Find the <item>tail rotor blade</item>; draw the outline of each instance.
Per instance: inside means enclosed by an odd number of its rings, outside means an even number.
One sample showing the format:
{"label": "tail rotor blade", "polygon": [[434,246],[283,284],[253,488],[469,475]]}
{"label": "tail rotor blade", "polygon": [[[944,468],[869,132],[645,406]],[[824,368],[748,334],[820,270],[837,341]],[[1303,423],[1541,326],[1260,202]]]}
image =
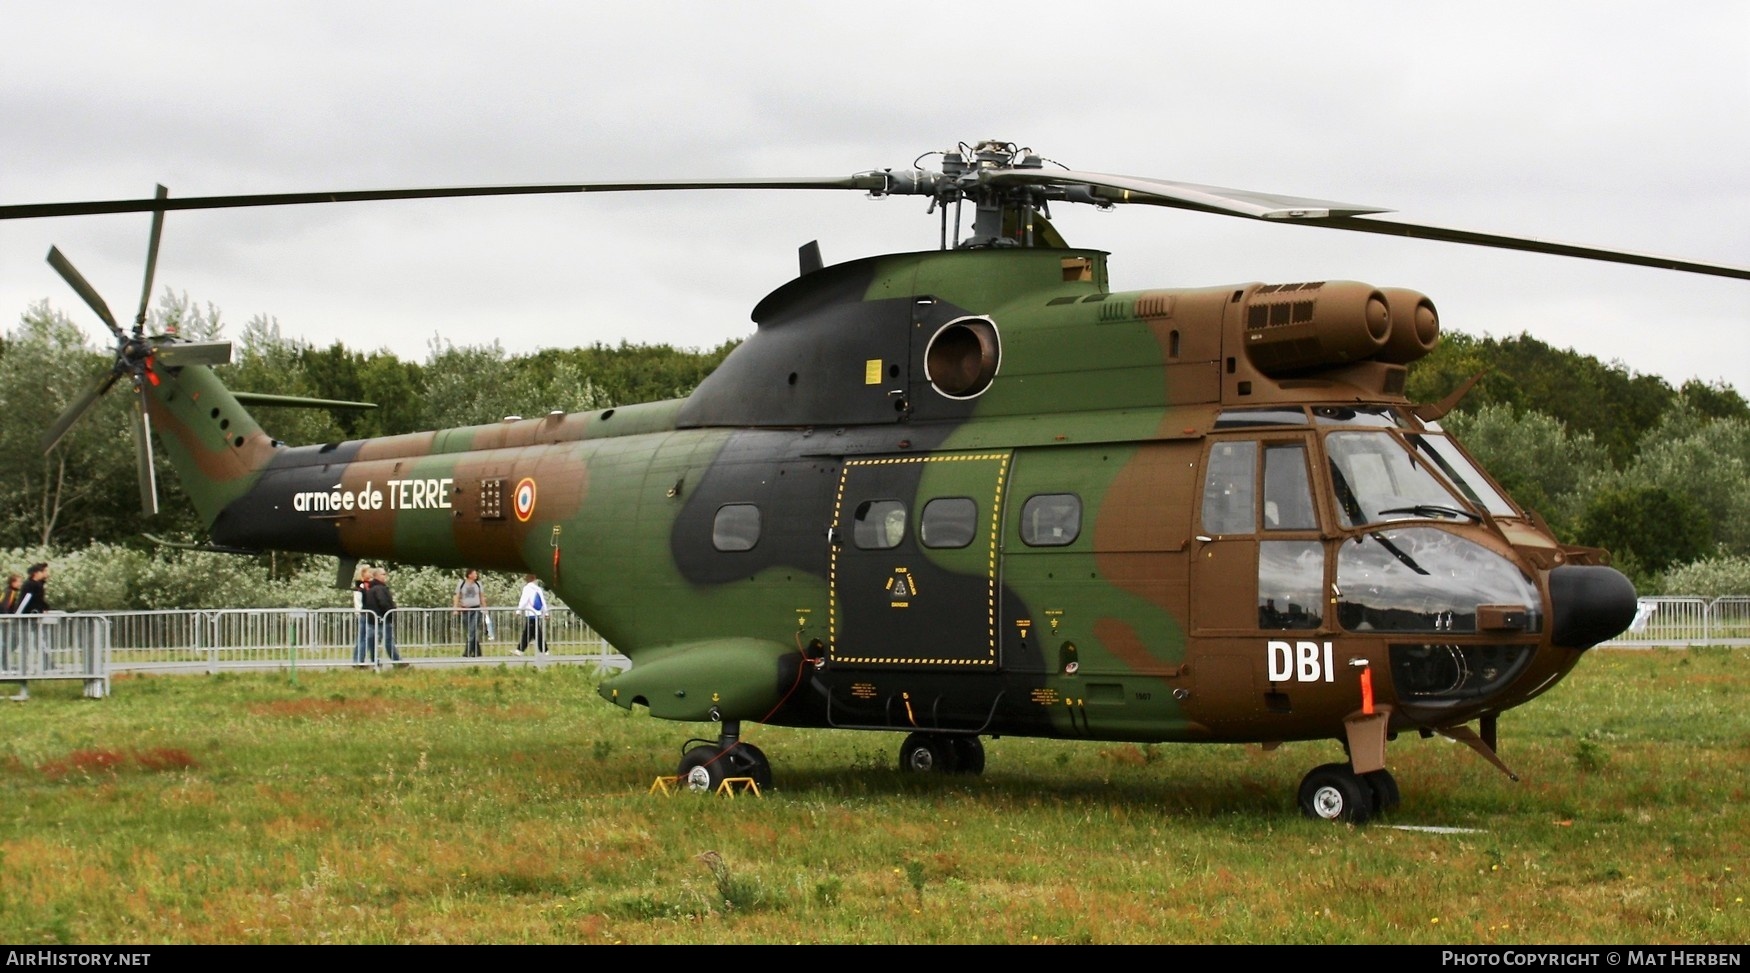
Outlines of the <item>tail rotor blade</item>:
{"label": "tail rotor blade", "polygon": [[[164,209],[155,209],[153,213],[151,232],[143,285],[138,311],[135,318],[134,333],[137,336],[143,333],[153,281],[164,219]],[[168,190],[164,185],[157,185],[155,199],[164,201],[168,196]]]}
{"label": "tail rotor blade", "polygon": [[111,388],[123,373],[121,370],[112,370],[84,392],[78,400],[60,415],[41,440],[44,453],[53,449],[74,425],[95,403],[104,394]]}
{"label": "tail rotor blade", "polygon": [[220,365],[230,363],[232,346],[227,340],[206,342],[180,342],[157,345],[153,353],[154,357],[165,366],[174,367],[189,365]]}
{"label": "tail rotor blade", "polygon": [[117,337],[125,340],[125,336],[106,304],[96,291],[58,249],[52,246],[47,258],[49,262],[98,315]]}
{"label": "tail rotor blade", "polygon": [[143,388],[135,400],[133,430],[135,439],[139,486],[143,514],[154,517],[158,511],[153,455],[151,442],[149,413],[146,409],[145,394]]}

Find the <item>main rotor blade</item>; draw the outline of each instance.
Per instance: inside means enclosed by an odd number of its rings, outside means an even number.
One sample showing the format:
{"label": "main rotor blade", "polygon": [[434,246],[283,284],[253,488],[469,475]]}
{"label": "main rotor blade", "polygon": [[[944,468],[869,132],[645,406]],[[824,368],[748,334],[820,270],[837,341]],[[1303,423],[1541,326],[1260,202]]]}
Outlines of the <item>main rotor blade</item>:
{"label": "main rotor blade", "polygon": [[87,303],[118,338],[125,340],[126,336],[119,326],[106,304],[96,291],[58,249],[52,246],[46,259]]}
{"label": "main rotor blade", "polygon": [[113,386],[123,372],[119,369],[114,369],[87,389],[78,400],[61,414],[41,439],[42,449],[46,453],[53,449],[72,427],[95,403],[104,394]]}
{"label": "main rotor blade", "polygon": [[167,198],[0,205],[0,220],[118,213],[292,205],[318,203],[452,197],[721,189],[827,189],[872,190],[883,188],[886,181],[879,173],[863,173],[850,176],[786,178],[731,178],[727,179],[606,181],[586,183],[394,189],[338,192],[262,194]]}
{"label": "main rotor blade", "polygon": [[[138,336],[143,333],[159,248],[164,218],[164,209],[154,209],[149,247],[140,302],[134,325],[134,334]],[[155,199],[161,201],[168,197],[168,189],[161,184],[156,187]]]}
{"label": "main rotor blade", "polygon": [[1750,268],[1704,262],[1657,254],[1365,217],[1394,211],[1379,207],[1210,186],[1073,171],[996,170],[984,177],[995,184],[1088,185],[1096,198],[1115,203],[1139,203],[1278,222],[1566,256],[1740,279],[1750,279]]}
{"label": "main rotor blade", "polygon": [[1750,280],[1750,268],[1695,261],[1664,255],[1604,248],[1587,245],[1393,221],[1333,216],[1327,219],[1284,220],[1288,222],[1371,233],[1558,255],[1740,279]]}
{"label": "main rotor blade", "polygon": [[[977,172],[982,185],[1055,187],[1070,201],[1102,204],[1138,203],[1255,219],[1575,257],[1750,280],[1750,268],[1683,259],[1662,255],[1363,217],[1393,211],[1369,205],[1102,173],[998,167]],[[914,169],[865,171],[848,176],[823,177],[605,181],[585,183],[397,189],[320,193],[289,193],[170,198],[164,193],[153,199],[0,205],[0,220],[96,214],[226,208],[422,198],[715,189],[851,189],[877,194],[942,195],[965,191],[956,178],[940,173]],[[102,306],[92,290],[74,284],[95,308]]]}
{"label": "main rotor blade", "polygon": [[168,343],[156,346],[152,355],[162,364],[171,367],[190,365],[220,365],[230,363],[233,345],[227,341],[205,342],[188,342]]}
{"label": "main rotor blade", "polygon": [[145,392],[142,386],[135,398],[134,408],[135,420],[132,424],[135,442],[139,486],[143,513],[147,516],[154,516],[158,512],[153,455],[151,442],[149,413],[146,408]]}
{"label": "main rotor blade", "polygon": [[997,170],[984,174],[985,180],[999,185],[1007,183],[1093,187],[1093,196],[1100,200],[1116,203],[1139,203],[1261,219],[1304,218],[1308,215],[1351,215],[1392,212],[1382,207],[1229,188],[1109,174],[1063,170]]}

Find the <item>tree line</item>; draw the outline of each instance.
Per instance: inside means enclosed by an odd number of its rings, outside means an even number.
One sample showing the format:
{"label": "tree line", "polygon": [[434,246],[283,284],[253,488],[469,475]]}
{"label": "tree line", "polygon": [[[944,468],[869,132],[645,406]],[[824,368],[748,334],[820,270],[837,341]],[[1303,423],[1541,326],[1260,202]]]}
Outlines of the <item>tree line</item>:
{"label": "tree line", "polygon": [[[1731,386],[1690,381],[1674,388],[1660,378],[1543,343],[1526,335],[1495,340],[1448,332],[1433,355],[1411,366],[1407,393],[1414,402],[1439,402],[1473,376],[1482,375],[1443,423],[1515,499],[1536,511],[1563,541],[1607,548],[1643,593],[1750,594],[1750,409]],[[46,455],[39,437],[113,363],[110,349],[93,345],[62,311],[43,301],[28,308],[0,343],[0,560],[15,566],[46,559],[57,563],[57,606],[71,610],[337,605],[333,558],[280,554],[248,559],[159,546],[143,534],[193,541],[204,535],[190,505],[169,499],[149,526],[140,514],[127,387],[115,387]],[[286,443],[332,442],[492,422],[505,416],[583,411],[687,395],[736,346],[733,340],[710,350],[623,342],[508,356],[498,343],[462,347],[434,337],[422,362],[405,361],[385,349],[363,352],[337,342],[325,348],[285,335],[272,317],[255,316],[235,336],[233,362],[218,369],[228,386],[253,392],[381,404],[376,410],[259,408],[263,424]],[[207,340],[225,337],[219,309],[167,291],[149,316],[148,330]],[[407,570],[397,591],[430,592],[447,604],[447,573]],[[178,491],[174,470],[159,461],[160,495],[172,499]]]}
{"label": "tree line", "polygon": [[1432,355],[1412,365],[1405,392],[1415,402],[1439,402],[1472,376],[1482,376],[1443,423],[1517,502],[1539,513],[1562,541],[1605,548],[1642,592],[1703,595],[1750,594],[1750,439],[1750,404],[1730,385],[1690,380],[1675,388],[1656,376],[1637,373],[1620,361],[1605,362],[1522,335],[1496,339],[1448,332]]}

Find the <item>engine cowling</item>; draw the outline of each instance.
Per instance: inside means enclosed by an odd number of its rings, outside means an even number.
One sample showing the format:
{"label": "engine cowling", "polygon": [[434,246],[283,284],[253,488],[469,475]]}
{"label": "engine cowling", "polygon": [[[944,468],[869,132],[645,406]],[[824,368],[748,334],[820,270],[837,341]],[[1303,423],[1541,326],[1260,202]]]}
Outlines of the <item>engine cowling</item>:
{"label": "engine cowling", "polygon": [[1439,333],[1438,315],[1431,300],[1420,292],[1403,288],[1385,288],[1380,291],[1386,297],[1391,317],[1391,330],[1385,346],[1377,357],[1381,360],[1395,364],[1407,364],[1429,354],[1438,343]]}
{"label": "engine cowling", "polygon": [[1379,288],[1352,280],[1264,285],[1248,294],[1243,310],[1245,350],[1252,365],[1265,374],[1277,376],[1371,360],[1403,365],[1431,352],[1438,339],[1438,318],[1431,301],[1418,292],[1400,288]]}

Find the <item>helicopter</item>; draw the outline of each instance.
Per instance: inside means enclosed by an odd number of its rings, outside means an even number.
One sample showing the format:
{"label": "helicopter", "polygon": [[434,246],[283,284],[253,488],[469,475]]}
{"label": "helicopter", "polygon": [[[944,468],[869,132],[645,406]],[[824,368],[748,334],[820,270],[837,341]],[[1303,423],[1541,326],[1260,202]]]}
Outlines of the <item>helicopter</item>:
{"label": "helicopter", "polygon": [[[153,222],[139,313],[128,330],[58,248],[48,260],[114,334],[114,363],[44,434],[45,451],[117,384],[131,390],[142,509],[154,514],[153,432],[220,551],[334,554],[345,577],[360,558],[533,573],[631,662],[598,685],[605,701],[670,721],[713,724],[716,737],[683,742],[674,778],[708,792],[736,779],[771,788],[773,762],[742,734],[747,723],[902,733],[897,765],[910,773],[983,773],[986,737],[1254,745],[1334,740],[1343,757],[1307,770],[1293,799],[1307,817],[1360,824],[1401,805],[1387,745],[1405,736],[1457,740],[1515,781],[1497,742],[1500,716],[1552,689],[1593,647],[1629,627],[1637,593],[1604,550],[1562,543],[1536,513],[1515,502],[1439,424],[1470,385],[1433,404],[1405,397],[1407,367],[1437,346],[1441,325],[1433,300],[1415,290],[1333,279],[1111,291],[1104,251],[1071,247],[1050,222],[1051,205],[1143,206],[1526,251],[1750,280],[1750,268],[1382,219],[1383,207],[1068,169],[1010,141],[987,140],[917,157],[912,166],[817,178],[714,178],[191,197],[0,205],[0,219],[149,211]],[[834,190],[925,198],[938,223],[936,247],[826,264],[814,243],[798,249],[799,272],[751,310],[756,330],[686,397],[364,440],[293,446],[274,440],[246,410],[253,404],[341,405],[232,391],[215,374],[231,345],[144,332],[164,214],[177,210],[469,196],[700,190]]]}

